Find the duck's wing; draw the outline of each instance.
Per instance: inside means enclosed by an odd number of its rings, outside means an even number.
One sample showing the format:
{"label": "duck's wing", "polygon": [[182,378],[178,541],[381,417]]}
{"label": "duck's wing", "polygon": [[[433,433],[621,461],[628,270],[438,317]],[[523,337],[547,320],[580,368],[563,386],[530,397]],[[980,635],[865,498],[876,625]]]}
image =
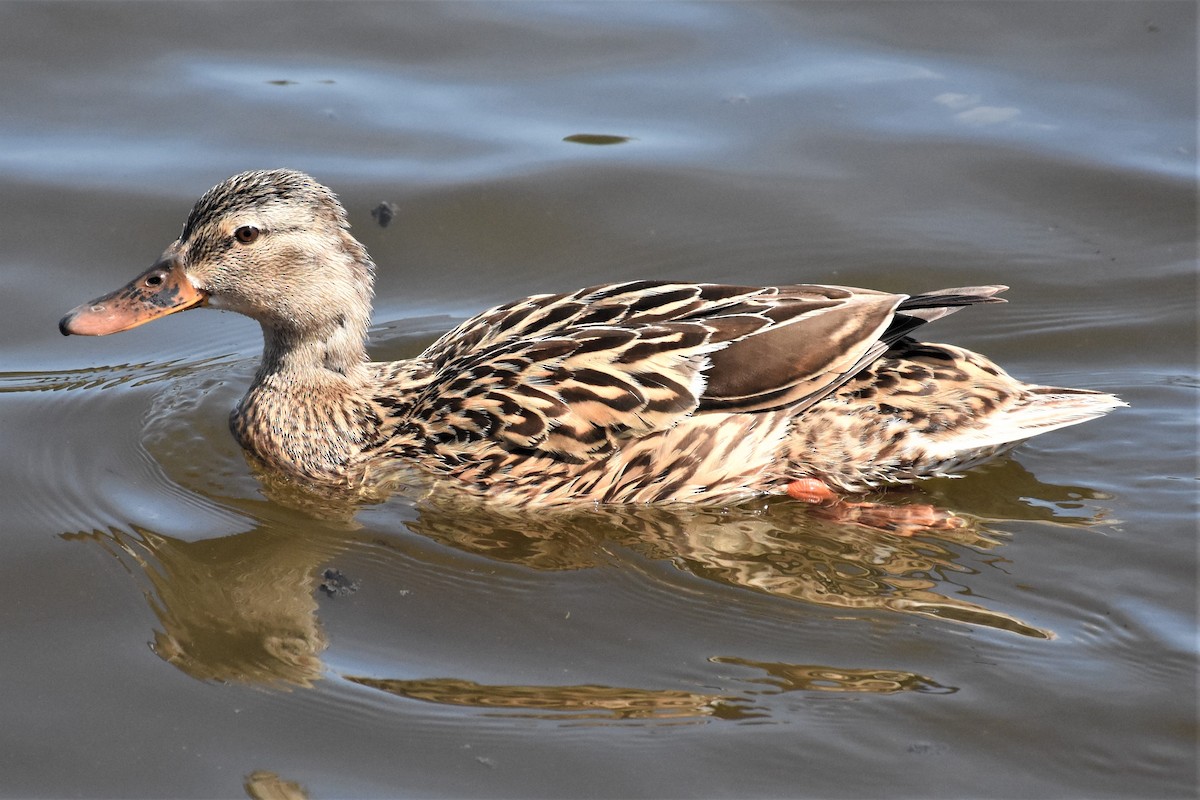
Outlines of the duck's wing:
{"label": "duck's wing", "polygon": [[506,341],[542,337],[587,326],[617,326],[682,319],[692,315],[731,313],[744,302],[758,305],[757,297],[777,291],[769,287],[730,286],[643,280],[589,287],[572,293],[535,295],[490,309],[464,322],[428,347],[420,358],[440,367],[460,357]]}
{"label": "duck's wing", "polygon": [[588,460],[610,452],[626,440],[669,428],[690,414],[710,411],[751,412],[787,407],[803,408],[828,394],[885,351],[887,346],[941,308],[986,301],[1000,288],[985,287],[992,294],[942,295],[940,300],[831,286],[745,287],[654,282],[639,282],[588,288],[572,294],[538,296],[485,312],[434,343],[420,358],[434,370],[434,378],[408,409],[405,421],[442,448],[468,450],[485,441],[499,441],[506,449],[538,452],[572,460]]}

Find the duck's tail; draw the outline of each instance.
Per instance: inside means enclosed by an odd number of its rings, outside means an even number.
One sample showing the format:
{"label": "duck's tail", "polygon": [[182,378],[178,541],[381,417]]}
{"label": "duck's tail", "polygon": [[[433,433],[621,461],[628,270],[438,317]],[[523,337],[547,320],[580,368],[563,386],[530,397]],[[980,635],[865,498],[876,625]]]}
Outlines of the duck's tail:
{"label": "duck's tail", "polygon": [[1112,394],[1090,390],[1034,385],[1026,386],[1024,401],[995,416],[994,422],[982,431],[996,443],[1022,441],[1030,437],[1097,418],[1119,407],[1125,407],[1129,405]]}

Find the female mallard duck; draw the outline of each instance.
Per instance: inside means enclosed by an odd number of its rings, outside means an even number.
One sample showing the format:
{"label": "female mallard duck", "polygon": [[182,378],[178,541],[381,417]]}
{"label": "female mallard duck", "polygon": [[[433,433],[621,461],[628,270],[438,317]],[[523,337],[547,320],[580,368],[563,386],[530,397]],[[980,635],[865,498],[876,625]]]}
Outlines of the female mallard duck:
{"label": "female mallard duck", "polygon": [[568,294],[538,295],[494,308],[460,325],[409,362],[370,363],[365,348],[375,264],[350,232],[344,209],[331,191],[298,171],[243,172],[211,188],[194,206],[179,237],[156,264],[125,287],[72,310],[60,323],[62,334],[105,335],[201,305],[239,312],[260,322],[266,346],[254,381],[230,418],[240,445],[266,465],[314,484],[364,487],[388,481],[411,464],[476,494],[508,503],[573,503],[723,502],[756,493],[778,492],[813,501],[969,468],[1034,435],[1088,420],[1124,404],[1112,394],[1023,384],[975,352],[909,338],[916,328],[970,304],[998,302],[1003,286],[953,288],[910,296],[849,287],[814,285],[761,287],[645,281],[595,286]]}

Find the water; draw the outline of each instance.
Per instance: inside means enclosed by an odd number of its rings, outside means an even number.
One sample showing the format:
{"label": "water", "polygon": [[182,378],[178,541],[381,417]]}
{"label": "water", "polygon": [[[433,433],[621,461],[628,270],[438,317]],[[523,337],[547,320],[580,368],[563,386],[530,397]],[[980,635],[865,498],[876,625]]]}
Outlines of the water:
{"label": "water", "polygon": [[[607,797],[1176,797],[1196,794],[1196,9],[1191,3],[285,4],[8,3],[0,6],[0,208],[2,502],[6,553],[0,793],[8,797],[436,796]],[[525,294],[642,277],[747,282],[821,281],[904,291],[996,282],[1010,284],[1009,305],[973,308],[936,324],[929,336],[982,351],[1025,380],[1115,391],[1132,407],[1029,443],[1012,458],[959,479],[924,483],[913,498],[955,511],[968,526],[906,539],[844,523],[783,500],[687,511],[620,509],[553,517],[479,512],[399,497],[360,510],[304,506],[259,484],[226,431],[226,415],[254,371],[257,326],[233,315],[191,312],[109,339],[62,339],[54,325],[67,308],[121,284],[156,259],[201,191],[239,169],[278,166],[307,170],[339,192],[380,269],[372,355],[406,358],[471,312]],[[396,205],[397,219],[381,229],[368,212],[383,200]]]}

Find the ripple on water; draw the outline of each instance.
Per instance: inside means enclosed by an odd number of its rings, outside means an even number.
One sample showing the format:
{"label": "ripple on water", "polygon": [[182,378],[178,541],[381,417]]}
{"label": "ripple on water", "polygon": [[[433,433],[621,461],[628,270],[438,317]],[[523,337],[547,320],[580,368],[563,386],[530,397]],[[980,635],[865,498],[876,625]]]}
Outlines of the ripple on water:
{"label": "ripple on water", "polygon": [[10,424],[9,440],[26,455],[11,483],[12,502],[41,518],[52,517],[52,526],[68,530],[90,530],[136,524],[201,535],[229,529],[235,518],[200,496],[176,484],[158,458],[143,446],[144,412],[161,395],[193,376],[227,368],[227,358],[218,357],[196,362],[174,361],[55,372],[0,374],[0,390]]}

